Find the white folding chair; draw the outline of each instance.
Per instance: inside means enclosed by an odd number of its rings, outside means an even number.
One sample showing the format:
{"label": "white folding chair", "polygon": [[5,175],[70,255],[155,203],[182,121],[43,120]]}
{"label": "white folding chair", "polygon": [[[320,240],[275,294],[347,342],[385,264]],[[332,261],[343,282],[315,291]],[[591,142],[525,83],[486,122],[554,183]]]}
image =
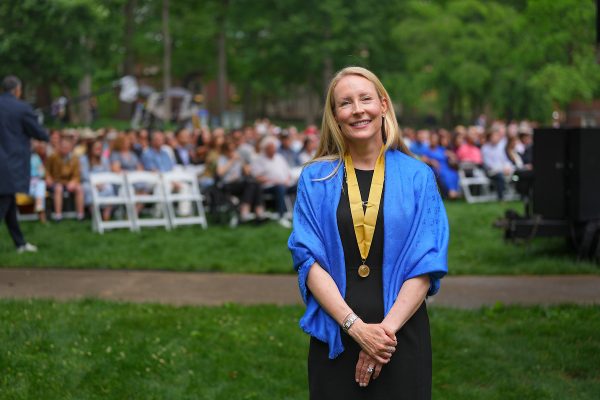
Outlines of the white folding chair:
{"label": "white folding chair", "polygon": [[472,203],[492,201],[496,200],[496,195],[491,190],[491,181],[480,167],[471,163],[461,163],[458,171],[460,187],[467,202]]}
{"label": "white folding chair", "polygon": [[[169,222],[167,206],[164,189],[160,175],[157,173],[146,171],[134,171],[126,173],[126,180],[128,195],[134,211],[134,230],[139,231],[141,227],[163,226],[169,231],[171,227]],[[154,205],[152,215],[143,217],[139,215],[144,210],[137,211],[138,205]]]}
{"label": "white folding chair", "polygon": [[[200,191],[196,174],[193,172],[181,170],[175,170],[161,174],[166,199],[169,218],[172,227],[184,225],[200,224],[203,228],[207,228],[207,222],[204,207],[202,202],[203,198]],[[182,205],[186,205],[190,215],[179,215],[175,209],[175,203]],[[175,185],[180,185],[180,190],[176,192],[173,189]]]}
{"label": "white folding chair", "polygon": [[[135,229],[134,220],[134,211],[129,200],[124,175],[108,172],[90,173],[90,181],[92,197],[92,214],[93,229],[102,235],[106,229],[124,228],[128,228],[133,231]],[[102,207],[114,207],[121,206],[125,209],[125,219],[112,220],[104,221],[102,217]],[[103,189],[109,184],[113,189],[108,196]]]}

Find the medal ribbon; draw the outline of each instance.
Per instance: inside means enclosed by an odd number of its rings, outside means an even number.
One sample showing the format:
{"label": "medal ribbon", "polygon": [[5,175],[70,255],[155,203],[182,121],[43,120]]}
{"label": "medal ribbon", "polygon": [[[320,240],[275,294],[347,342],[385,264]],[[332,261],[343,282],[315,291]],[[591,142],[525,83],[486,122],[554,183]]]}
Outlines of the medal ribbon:
{"label": "medal ribbon", "polygon": [[347,153],[344,158],[346,168],[348,192],[350,207],[356,238],[363,264],[365,263],[370,249],[374,234],[383,189],[385,166],[385,159],[383,147],[377,159],[373,176],[371,183],[368,200],[365,213],[356,175],[351,156]]}

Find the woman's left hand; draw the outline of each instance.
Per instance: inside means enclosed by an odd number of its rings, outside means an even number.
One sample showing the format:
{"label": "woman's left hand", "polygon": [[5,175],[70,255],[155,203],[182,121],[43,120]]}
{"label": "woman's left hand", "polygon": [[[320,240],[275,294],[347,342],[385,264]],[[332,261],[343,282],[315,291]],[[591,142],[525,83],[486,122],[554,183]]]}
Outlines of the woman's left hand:
{"label": "woman's left hand", "polygon": [[371,379],[376,379],[379,375],[383,366],[383,364],[377,362],[362,349],[359,354],[359,358],[356,366],[355,375],[355,379],[358,384],[362,387],[366,387],[369,383]]}

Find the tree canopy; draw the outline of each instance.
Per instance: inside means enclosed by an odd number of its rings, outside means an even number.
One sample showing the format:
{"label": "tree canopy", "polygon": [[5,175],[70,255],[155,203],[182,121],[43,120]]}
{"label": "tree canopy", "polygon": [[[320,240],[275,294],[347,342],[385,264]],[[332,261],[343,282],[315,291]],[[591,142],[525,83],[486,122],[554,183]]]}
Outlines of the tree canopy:
{"label": "tree canopy", "polygon": [[[177,0],[170,3],[170,22],[173,81],[183,85],[196,75],[207,83],[223,73],[244,99],[286,99],[299,87],[322,97],[327,82],[335,71],[347,65],[361,65],[371,69],[380,76],[401,112],[401,118],[414,120],[432,114],[446,123],[468,122],[481,112],[505,118],[533,118],[547,122],[553,109],[565,107],[574,100],[590,101],[600,93],[600,71],[595,52],[595,6],[593,0],[427,0],[352,1],[348,0]],[[91,74],[94,88],[119,78],[135,64],[154,71],[160,80],[163,51],[161,12],[162,0],[25,0],[17,2],[0,2],[0,74],[16,73],[28,84],[75,91],[82,77]],[[220,71],[218,61],[218,34],[225,34],[226,71]]]}

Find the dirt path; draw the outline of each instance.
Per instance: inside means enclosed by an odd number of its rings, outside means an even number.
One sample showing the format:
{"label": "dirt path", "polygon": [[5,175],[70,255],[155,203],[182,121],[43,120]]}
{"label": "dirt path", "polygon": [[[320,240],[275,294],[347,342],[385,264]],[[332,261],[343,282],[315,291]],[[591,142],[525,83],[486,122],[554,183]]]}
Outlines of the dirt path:
{"label": "dirt path", "polygon": [[[179,272],[101,270],[0,268],[0,298],[49,298],[63,300],[86,298],[139,302],[152,302],[177,305],[217,305],[229,302],[244,304],[301,304],[297,286],[297,278],[293,275],[261,275]],[[584,304],[600,304],[600,276],[578,275],[574,276],[461,276],[444,278],[440,293],[430,300],[430,304],[443,306],[463,308],[477,308],[483,305],[492,305],[498,302],[522,305],[571,303]]]}

